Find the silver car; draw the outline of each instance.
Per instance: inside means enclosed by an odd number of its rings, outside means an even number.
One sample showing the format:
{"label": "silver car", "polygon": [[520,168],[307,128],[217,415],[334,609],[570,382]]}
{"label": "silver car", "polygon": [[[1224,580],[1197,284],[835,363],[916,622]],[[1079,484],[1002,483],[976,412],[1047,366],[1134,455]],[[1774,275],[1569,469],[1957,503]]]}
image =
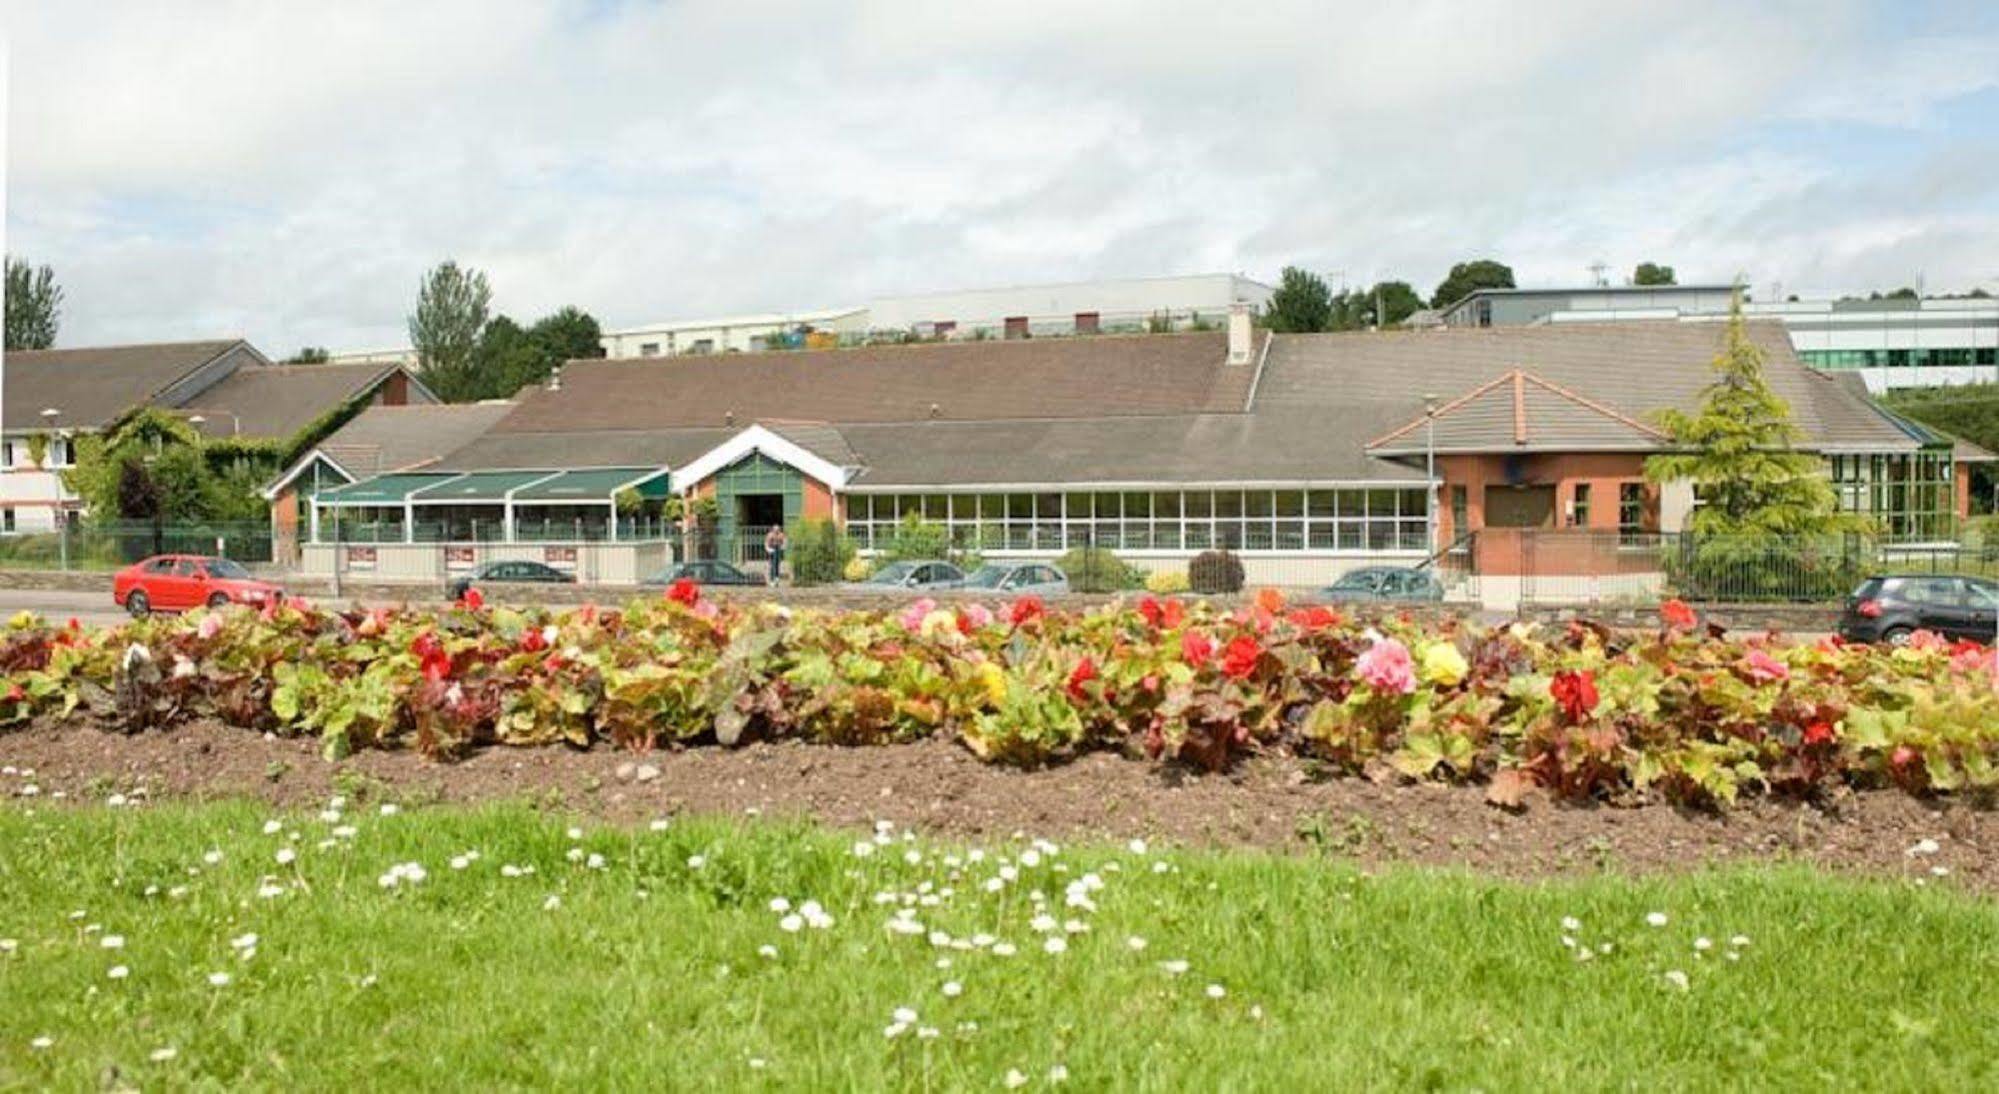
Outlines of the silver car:
{"label": "silver car", "polygon": [[1060,595],[1070,592],[1069,580],[1060,569],[1047,563],[1027,562],[987,563],[964,579],[962,587],[969,590],[989,591],[1041,595]]}
{"label": "silver car", "polygon": [[942,561],[907,560],[888,563],[865,579],[847,587],[864,591],[880,591],[888,589],[949,589],[961,587],[965,581],[965,574],[955,565]]}

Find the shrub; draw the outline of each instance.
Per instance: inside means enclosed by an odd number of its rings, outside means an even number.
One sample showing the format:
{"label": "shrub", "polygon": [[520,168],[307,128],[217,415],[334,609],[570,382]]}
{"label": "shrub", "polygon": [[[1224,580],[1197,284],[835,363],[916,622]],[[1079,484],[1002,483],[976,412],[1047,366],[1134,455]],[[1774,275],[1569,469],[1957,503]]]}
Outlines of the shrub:
{"label": "shrub", "polygon": [[1142,588],[1146,576],[1143,571],[1120,560],[1109,549],[1077,547],[1060,556],[1056,564],[1066,576],[1073,591],[1088,593],[1109,593]]}
{"label": "shrub", "polygon": [[1188,568],[1188,580],[1191,591],[1204,594],[1235,593],[1241,590],[1245,582],[1244,568],[1239,558],[1228,550],[1207,550],[1192,558]]}
{"label": "shrub", "polygon": [[1171,594],[1188,592],[1190,588],[1189,576],[1183,571],[1171,570],[1159,570],[1149,573],[1145,580],[1145,589],[1156,594]]}
{"label": "shrub", "polygon": [[946,559],[949,549],[948,529],[943,525],[926,521],[918,514],[910,514],[895,526],[894,531],[886,543],[880,545],[878,562]]}
{"label": "shrub", "polygon": [[799,585],[816,585],[836,582],[842,579],[846,565],[855,556],[854,546],[840,532],[832,520],[813,519],[796,521],[788,533],[790,559],[793,581]]}
{"label": "shrub", "polygon": [[869,559],[855,555],[846,561],[842,569],[842,576],[846,581],[857,582],[864,580],[873,572],[874,567]]}

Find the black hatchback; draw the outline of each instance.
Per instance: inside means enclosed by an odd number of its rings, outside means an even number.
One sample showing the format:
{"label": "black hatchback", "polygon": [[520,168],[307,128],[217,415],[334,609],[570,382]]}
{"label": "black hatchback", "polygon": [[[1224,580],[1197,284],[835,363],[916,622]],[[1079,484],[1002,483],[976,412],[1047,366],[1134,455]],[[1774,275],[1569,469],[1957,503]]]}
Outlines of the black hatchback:
{"label": "black hatchback", "polygon": [[1902,645],[1915,630],[1927,630],[1948,638],[1992,642],[1999,627],[1999,584],[1989,579],[1953,575],[1909,574],[1873,576],[1861,584],[1846,601],[1838,629],[1839,636],[1848,640]]}
{"label": "black hatchback", "polygon": [[481,565],[471,573],[457,577],[447,584],[447,597],[454,602],[464,599],[467,590],[482,582],[569,584],[577,582],[574,575],[539,562],[523,560],[489,562]]}

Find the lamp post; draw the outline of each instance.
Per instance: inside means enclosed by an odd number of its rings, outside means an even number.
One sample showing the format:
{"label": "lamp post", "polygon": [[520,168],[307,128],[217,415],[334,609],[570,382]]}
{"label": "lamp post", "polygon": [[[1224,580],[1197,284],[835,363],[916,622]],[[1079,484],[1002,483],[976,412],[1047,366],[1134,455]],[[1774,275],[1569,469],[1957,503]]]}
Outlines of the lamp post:
{"label": "lamp post", "polygon": [[1435,394],[1425,394],[1423,398],[1426,430],[1426,538],[1429,553],[1433,559],[1437,553],[1436,514],[1438,495],[1436,479],[1434,427],[1438,398]]}
{"label": "lamp post", "polygon": [[[67,544],[67,521],[61,476],[57,475],[55,480],[54,501],[52,516],[58,535],[60,565],[61,571],[68,571]],[[57,440],[61,439],[58,427],[61,410],[55,407],[46,407],[39,413],[47,427],[49,434]],[[49,456],[53,460],[53,451]]]}

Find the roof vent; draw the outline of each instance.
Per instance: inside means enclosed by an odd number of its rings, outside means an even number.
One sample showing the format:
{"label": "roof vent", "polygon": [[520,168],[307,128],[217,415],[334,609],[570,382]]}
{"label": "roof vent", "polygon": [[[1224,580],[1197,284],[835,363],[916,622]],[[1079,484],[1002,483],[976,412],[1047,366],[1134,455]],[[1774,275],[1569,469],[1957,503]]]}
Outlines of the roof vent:
{"label": "roof vent", "polygon": [[562,367],[559,363],[551,369],[547,385],[547,390],[554,392],[561,390],[561,383]]}
{"label": "roof vent", "polygon": [[726,425],[732,427],[735,423],[735,415],[732,409],[725,412],[724,420]]}
{"label": "roof vent", "polygon": [[929,418],[936,419],[941,416],[941,409],[940,405],[936,403],[931,403],[929,409]]}

